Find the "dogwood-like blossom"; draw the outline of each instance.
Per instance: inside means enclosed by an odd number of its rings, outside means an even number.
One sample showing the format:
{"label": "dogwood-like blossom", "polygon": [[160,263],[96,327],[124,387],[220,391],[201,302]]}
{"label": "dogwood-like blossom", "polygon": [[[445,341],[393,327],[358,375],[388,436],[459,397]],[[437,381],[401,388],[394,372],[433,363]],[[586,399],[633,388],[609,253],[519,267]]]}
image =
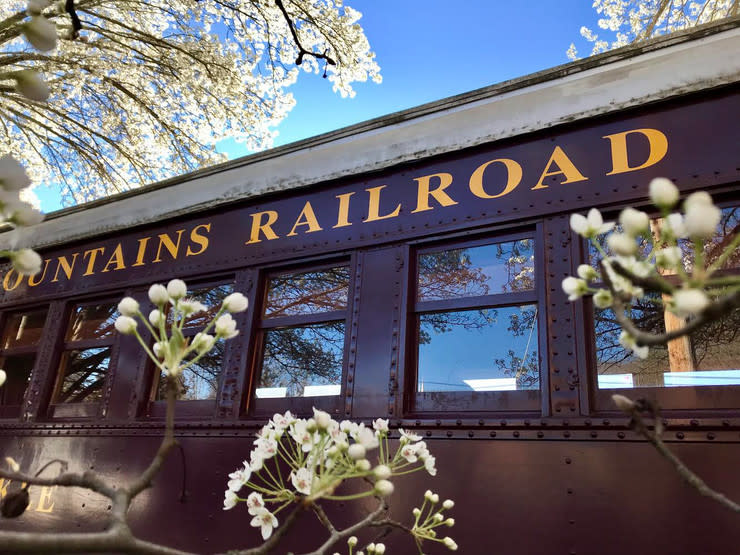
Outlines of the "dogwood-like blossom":
{"label": "dogwood-like blossom", "polygon": [[251,470],[248,464],[245,464],[245,466],[229,474],[229,480],[227,484],[228,489],[234,492],[238,492],[244,486],[248,483],[251,475]]}
{"label": "dogwood-like blossom", "polygon": [[296,470],[291,473],[291,481],[296,491],[305,495],[310,495],[313,476],[312,472],[308,469],[303,467]]}
{"label": "dogwood-like blossom", "polygon": [[238,331],[236,329],[236,321],[234,321],[230,314],[226,313],[218,318],[215,323],[215,329],[217,337],[228,339],[232,338],[238,335]]}
{"label": "dogwood-like blossom", "polygon": [[573,231],[585,238],[591,238],[609,231],[614,227],[614,223],[604,223],[601,213],[595,208],[592,208],[585,217],[579,214],[572,214],[570,218],[570,226]]}
{"label": "dogwood-like blossom", "polygon": [[225,495],[223,505],[223,510],[229,510],[236,506],[238,499],[238,497],[234,491],[230,489],[225,491]]}
{"label": "dogwood-like blossom", "polygon": [[271,512],[264,508],[257,510],[257,511],[250,523],[251,526],[260,528],[263,540],[267,540],[272,534],[273,529],[278,526],[278,520]]}

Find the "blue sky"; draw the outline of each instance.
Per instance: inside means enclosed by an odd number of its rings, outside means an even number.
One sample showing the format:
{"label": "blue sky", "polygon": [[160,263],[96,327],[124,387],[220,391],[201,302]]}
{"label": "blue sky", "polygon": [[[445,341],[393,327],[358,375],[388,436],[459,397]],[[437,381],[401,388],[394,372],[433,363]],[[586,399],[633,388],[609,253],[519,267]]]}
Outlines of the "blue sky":
{"label": "blue sky", "polygon": [[[344,99],[332,92],[330,83],[316,75],[302,74],[292,90],[298,104],[278,128],[279,133],[275,147],[366,120],[545,69],[568,62],[565,52],[574,40],[583,55],[590,50],[578,34],[582,24],[596,29],[597,15],[587,0],[348,0],[348,4],[362,12],[361,24],[377,57],[383,77],[383,84],[361,83],[356,85],[357,96],[352,99]],[[48,212],[60,208],[57,191],[40,187],[36,190],[42,202],[42,210]],[[232,159],[249,153],[232,141],[223,141],[219,147]]]}

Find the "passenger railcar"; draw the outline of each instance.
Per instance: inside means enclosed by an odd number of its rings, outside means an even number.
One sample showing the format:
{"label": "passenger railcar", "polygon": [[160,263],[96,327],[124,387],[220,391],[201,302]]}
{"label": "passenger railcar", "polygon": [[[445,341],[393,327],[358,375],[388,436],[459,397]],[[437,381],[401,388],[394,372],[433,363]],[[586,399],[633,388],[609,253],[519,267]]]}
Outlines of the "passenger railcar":
{"label": "passenger railcar", "polygon": [[[589,259],[589,249],[569,228],[569,214],[596,206],[610,218],[626,205],[647,206],[647,183],[655,176],[671,177],[683,192],[707,189],[723,208],[722,238],[738,230],[740,32],[737,19],[613,52],[423,106],[53,214],[28,235],[0,237],[38,247],[45,261],[41,273],[29,279],[3,266],[0,293],[0,357],[10,379],[0,391],[0,451],[32,471],[53,457],[69,460],[72,469],[93,468],[121,481],[136,474],[154,452],[164,429],[159,379],[134,339],[112,333],[116,301],[129,294],[146,306],[147,285],[176,277],[186,280],[194,296],[213,301],[234,290],[249,296],[249,310],[239,316],[240,336],[222,345],[182,380],[175,431],[184,450],[172,454],[157,481],[131,508],[134,526],[145,538],[206,553],[255,544],[259,537],[241,508],[221,511],[227,475],[247,456],[255,430],[276,411],[309,412],[312,406],[365,422],[380,416],[424,436],[437,459],[438,477],[414,475],[398,482],[392,508],[397,517],[409,514],[428,486],[456,502],[453,535],[464,554],[736,553],[740,544],[738,517],[697,494],[635,433],[609,400],[614,391],[660,402],[670,447],[713,486],[740,500],[740,348],[736,315],[691,338],[682,363],[658,348],[644,364],[618,349],[613,321],[586,302],[569,303],[559,283]],[[21,518],[0,524],[5,529],[76,531],[98,529],[108,508],[101,498],[76,489],[33,488],[30,508]],[[303,550],[322,533],[308,515],[286,545]],[[385,540],[398,554],[416,552],[407,538]],[[350,505],[334,507],[340,521],[359,515],[359,508]],[[642,311],[643,324],[660,328],[661,317]],[[203,321],[194,321],[186,333],[195,334]],[[10,486],[0,479],[0,496]],[[725,271],[737,271],[737,259]]]}

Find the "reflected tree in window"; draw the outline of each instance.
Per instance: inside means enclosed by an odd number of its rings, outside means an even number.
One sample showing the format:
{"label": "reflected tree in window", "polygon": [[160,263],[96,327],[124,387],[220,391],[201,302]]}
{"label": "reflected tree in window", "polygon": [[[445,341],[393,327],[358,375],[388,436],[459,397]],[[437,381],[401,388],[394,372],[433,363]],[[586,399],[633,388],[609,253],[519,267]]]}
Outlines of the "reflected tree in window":
{"label": "reflected tree in window", "polygon": [[265,316],[270,318],[306,314],[311,314],[345,309],[347,305],[347,299],[349,279],[349,268],[345,266],[337,267],[312,271],[275,276],[270,278],[268,287],[266,307],[264,312]]}

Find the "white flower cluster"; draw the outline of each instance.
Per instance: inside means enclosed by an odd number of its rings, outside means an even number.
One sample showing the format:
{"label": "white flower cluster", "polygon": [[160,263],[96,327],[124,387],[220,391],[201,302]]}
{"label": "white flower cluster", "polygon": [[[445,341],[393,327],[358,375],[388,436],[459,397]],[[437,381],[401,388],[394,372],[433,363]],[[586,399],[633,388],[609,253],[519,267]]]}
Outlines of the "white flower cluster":
{"label": "white flower cluster", "polygon": [[[314,408],[312,418],[298,419],[290,413],[276,414],[258,433],[248,461],[229,475],[224,500],[224,510],[232,509],[238,502],[245,502],[249,513],[252,517],[251,526],[260,528],[263,539],[267,539],[278,524],[276,515],[292,503],[314,503],[320,499],[333,500],[349,500],[372,496],[381,498],[391,495],[395,489],[391,477],[424,469],[433,477],[436,473],[435,460],[420,436],[400,430],[401,437],[395,453],[391,453],[389,438],[389,420],[377,418],[371,428],[348,420],[337,422],[328,413]],[[357,493],[342,494],[335,491],[349,478],[373,486]],[[383,543],[366,547],[368,553],[385,553]],[[377,464],[373,465],[368,458],[368,453],[377,449]],[[239,492],[245,487],[252,490],[247,497],[240,497]],[[268,509],[268,504],[278,505],[276,509]]]}
{"label": "white flower cluster", "polygon": [[[219,339],[229,339],[237,336],[236,322],[230,314],[245,311],[248,303],[245,296],[240,293],[233,293],[224,298],[220,308],[203,330],[190,339],[184,336],[183,327],[186,321],[194,316],[209,312],[209,308],[198,301],[186,298],[187,286],[182,280],[173,279],[167,285],[155,284],[150,287],[148,293],[149,300],[156,306],[146,318],[140,311],[139,303],[131,297],[124,297],[118,305],[119,316],[115,322],[115,328],[120,333],[135,336],[149,356],[160,369],[170,376],[177,376],[186,368],[197,362],[200,358],[210,351]],[[154,339],[154,343],[151,351],[138,332],[137,317],[143,323]]]}
{"label": "white flower cluster", "polygon": [[[678,189],[669,179],[655,177],[648,186],[650,199],[660,212],[662,218],[652,226],[647,213],[628,207],[619,214],[620,231],[613,231],[615,223],[604,223],[599,210],[591,209],[586,217],[576,214],[571,215],[570,224],[573,231],[589,240],[602,257],[602,264],[611,285],[609,289],[592,287],[591,282],[605,281],[598,270],[586,263],[577,268],[578,277],[570,276],[563,279],[562,288],[572,302],[585,295],[593,295],[594,305],[600,309],[612,307],[615,294],[624,299],[640,299],[660,305],[680,317],[693,317],[701,314],[711,303],[711,297],[736,291],[740,284],[724,282],[720,286],[711,279],[713,274],[740,244],[740,235],[735,235],[718,258],[707,265],[704,254],[709,239],[716,234],[722,213],[706,192],[696,192],[689,195],[683,203],[683,213],[673,212],[680,196]],[[648,356],[648,348],[638,344],[632,335],[623,331],[619,342],[642,359]],[[644,283],[647,278],[661,284],[661,293],[670,292],[666,300],[646,297],[643,287],[632,282]],[[607,253],[597,238],[604,233],[609,233],[605,242],[612,254]],[[682,251],[679,241],[683,244],[688,240],[693,246],[693,253]],[[678,286],[664,278],[668,274],[675,275],[679,282]],[[631,278],[616,272],[615,263],[630,274]]]}
{"label": "white flower cluster", "polygon": [[443,511],[452,509],[455,503],[449,499],[445,500],[439,505],[440,499],[438,494],[434,493],[430,490],[426,490],[424,497],[424,501],[421,508],[413,508],[412,513],[415,518],[415,522],[412,530],[412,534],[421,541],[426,540],[440,542],[452,551],[456,551],[458,547],[455,541],[448,536],[439,539],[436,529],[441,526],[450,527],[454,526],[455,522],[454,518],[444,516]]}

